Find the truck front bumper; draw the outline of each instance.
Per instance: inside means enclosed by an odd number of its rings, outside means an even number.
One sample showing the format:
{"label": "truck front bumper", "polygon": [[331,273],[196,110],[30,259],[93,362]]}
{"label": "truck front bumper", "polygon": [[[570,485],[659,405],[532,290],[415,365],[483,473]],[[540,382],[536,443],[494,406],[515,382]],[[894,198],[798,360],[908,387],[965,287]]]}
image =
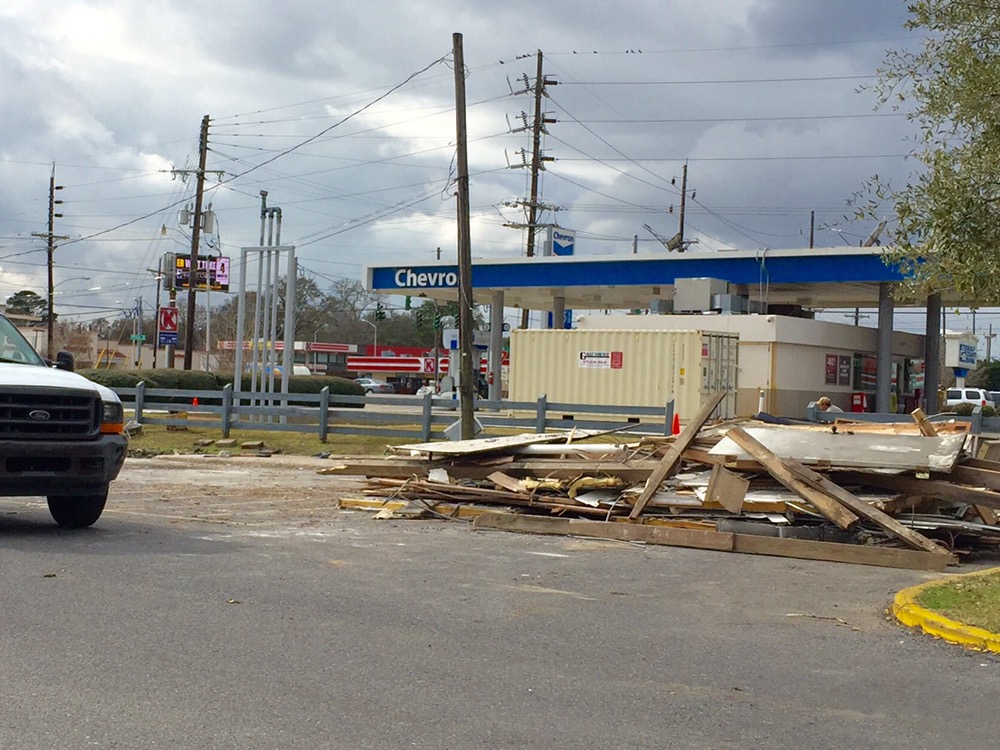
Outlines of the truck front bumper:
{"label": "truck front bumper", "polygon": [[124,462],[128,439],[122,435],[101,435],[98,439],[77,441],[69,440],[0,440],[0,496],[45,496],[96,495],[105,493],[110,482],[117,477]]}

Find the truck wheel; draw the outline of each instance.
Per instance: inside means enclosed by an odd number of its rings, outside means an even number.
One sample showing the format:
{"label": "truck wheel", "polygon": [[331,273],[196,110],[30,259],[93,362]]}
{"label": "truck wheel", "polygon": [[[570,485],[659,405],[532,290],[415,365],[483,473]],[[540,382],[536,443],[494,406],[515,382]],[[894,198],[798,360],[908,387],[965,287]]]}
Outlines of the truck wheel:
{"label": "truck wheel", "polygon": [[76,529],[89,527],[97,521],[103,512],[106,502],[107,494],[99,495],[65,496],[51,496],[47,498],[48,507],[51,515],[58,525],[65,528],[72,528]]}

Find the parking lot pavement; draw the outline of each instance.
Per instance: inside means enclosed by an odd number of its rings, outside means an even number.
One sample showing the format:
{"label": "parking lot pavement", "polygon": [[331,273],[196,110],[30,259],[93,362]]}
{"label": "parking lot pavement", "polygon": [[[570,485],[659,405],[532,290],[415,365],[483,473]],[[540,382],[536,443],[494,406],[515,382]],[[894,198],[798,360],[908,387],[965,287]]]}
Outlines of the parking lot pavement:
{"label": "parking lot pavement", "polygon": [[314,474],[319,459],[130,459],[98,526],[71,534],[54,528],[41,501],[0,500],[0,556],[5,668],[0,693],[5,705],[0,744],[8,747],[335,748],[731,748],[994,748],[994,697],[1000,687],[1000,659],[965,653],[897,626],[884,612],[896,590],[936,575],[907,571],[590,540],[477,531],[461,521],[375,521],[370,513],[337,510],[338,497],[361,491],[354,480]]}

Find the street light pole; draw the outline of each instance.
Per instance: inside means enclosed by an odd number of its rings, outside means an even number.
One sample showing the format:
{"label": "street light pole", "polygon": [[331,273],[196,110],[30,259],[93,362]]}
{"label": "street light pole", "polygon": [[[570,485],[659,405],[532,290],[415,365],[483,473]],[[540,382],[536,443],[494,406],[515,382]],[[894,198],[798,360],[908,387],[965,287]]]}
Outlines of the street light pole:
{"label": "street light pole", "polygon": [[361,321],[373,327],[374,336],[373,337],[373,356],[378,356],[377,331],[378,331],[377,324],[372,322],[368,320],[363,320]]}
{"label": "street light pole", "polygon": [[[315,346],[317,339],[319,331],[323,330],[324,328],[328,328],[328,323],[324,323],[314,330],[313,342]],[[314,347],[313,354],[313,372],[315,372],[318,364],[317,359],[317,353]]]}
{"label": "street light pole", "polygon": [[154,327],[153,325],[154,336],[152,356],[152,369],[156,369],[157,363],[157,354],[159,346],[159,314],[161,295],[161,285],[163,278],[163,272],[152,269],[147,269],[154,277],[156,281],[156,293],[154,311]]}

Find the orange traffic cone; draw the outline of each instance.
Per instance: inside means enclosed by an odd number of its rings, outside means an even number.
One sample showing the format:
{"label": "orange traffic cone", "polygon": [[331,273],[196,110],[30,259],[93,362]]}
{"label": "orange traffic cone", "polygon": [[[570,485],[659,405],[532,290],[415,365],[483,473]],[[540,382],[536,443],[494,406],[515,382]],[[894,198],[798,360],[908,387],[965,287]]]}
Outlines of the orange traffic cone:
{"label": "orange traffic cone", "polygon": [[673,417],[672,428],[672,435],[680,435],[681,429],[679,415],[675,413]]}
{"label": "orange traffic cone", "polygon": [[194,397],[192,401],[192,406],[196,407],[199,406],[199,401],[198,397]]}

